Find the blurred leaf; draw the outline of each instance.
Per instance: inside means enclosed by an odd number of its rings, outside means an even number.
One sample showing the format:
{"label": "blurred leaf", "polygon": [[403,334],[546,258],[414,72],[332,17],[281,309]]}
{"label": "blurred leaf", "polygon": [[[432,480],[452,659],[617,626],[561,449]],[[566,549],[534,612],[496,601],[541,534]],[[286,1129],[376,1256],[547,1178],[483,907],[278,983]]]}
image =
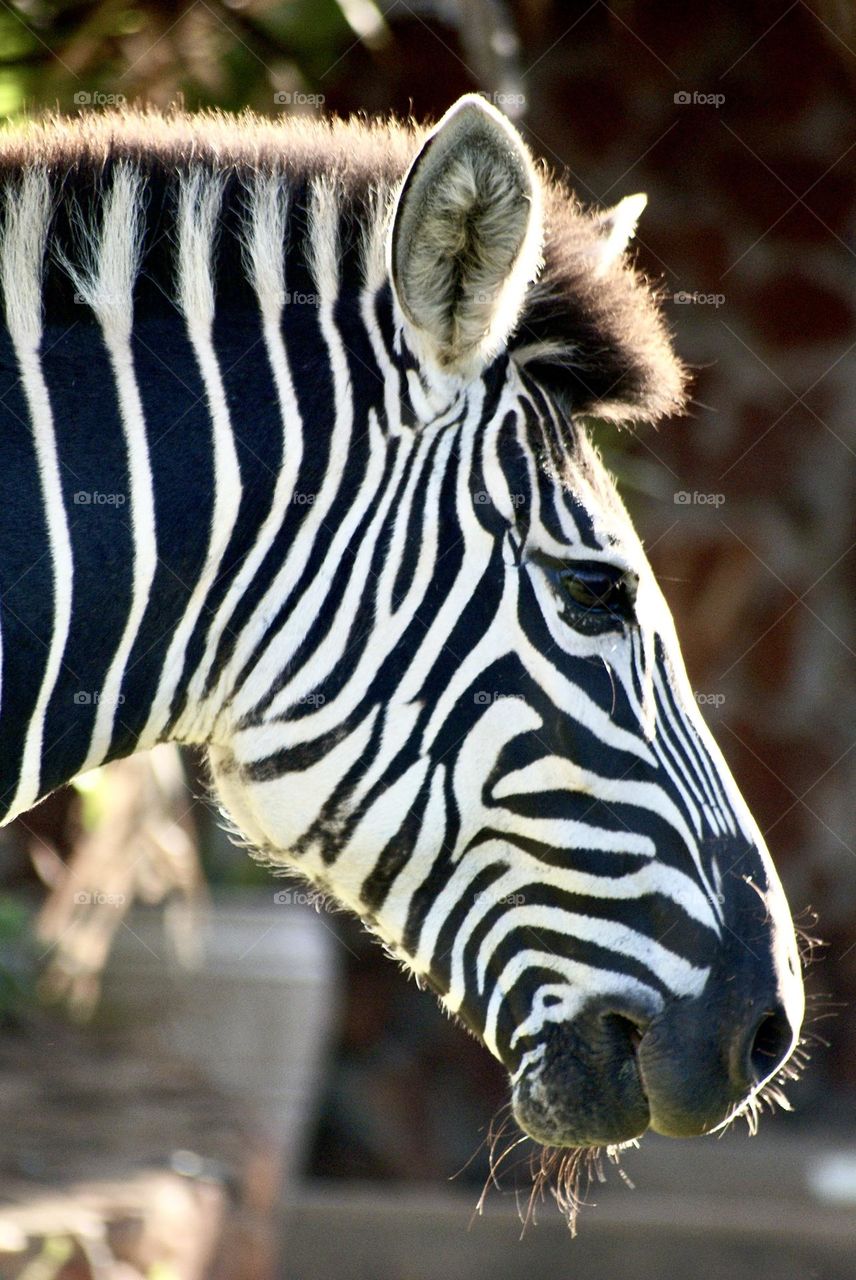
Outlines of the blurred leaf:
{"label": "blurred leaf", "polygon": [[31,912],[28,906],[17,897],[10,894],[0,894],[0,1023],[21,1013],[24,1007],[35,999],[35,945],[31,929]]}

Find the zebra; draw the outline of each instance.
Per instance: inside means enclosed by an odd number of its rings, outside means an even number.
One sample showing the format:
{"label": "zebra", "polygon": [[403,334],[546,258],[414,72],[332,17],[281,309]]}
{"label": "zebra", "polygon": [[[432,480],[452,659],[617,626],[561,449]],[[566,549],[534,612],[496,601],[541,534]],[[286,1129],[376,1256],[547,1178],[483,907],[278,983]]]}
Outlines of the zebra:
{"label": "zebra", "polygon": [[643,1134],[701,1135],[752,1109],[789,1072],[804,1013],[801,974],[788,905],[763,839],[692,697],[670,613],[613,482],[589,437],[588,424],[653,422],[683,406],[686,380],[650,285],[627,258],[644,197],[627,197],[611,210],[584,211],[564,183],[533,159],[517,129],[477,94],[460,99],[437,124],[124,111],[13,124],[2,137],[0,472],[0,812],[8,823],[79,772],[165,741],[204,745],[218,802],[241,838],[270,866],[293,868],[360,918],[506,1068],[515,1121],[543,1147],[618,1146]]}

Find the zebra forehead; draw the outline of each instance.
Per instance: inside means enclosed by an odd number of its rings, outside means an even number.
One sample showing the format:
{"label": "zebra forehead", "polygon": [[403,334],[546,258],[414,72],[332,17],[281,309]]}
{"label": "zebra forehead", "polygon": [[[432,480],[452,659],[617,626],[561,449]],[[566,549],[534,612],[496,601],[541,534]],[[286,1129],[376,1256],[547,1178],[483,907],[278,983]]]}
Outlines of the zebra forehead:
{"label": "zebra forehead", "polygon": [[[145,109],[67,117],[51,115],[7,125],[0,132],[0,184],[13,187],[24,172],[40,169],[50,173],[56,204],[92,210],[92,194],[107,189],[117,166],[137,168],[145,184],[162,189],[197,165],[223,178],[223,213],[238,215],[220,220],[231,235],[248,207],[258,209],[258,192],[273,174],[285,184],[291,211],[316,205],[319,183],[348,237],[356,227],[364,283],[376,288],[381,281],[382,248],[397,190],[427,131],[411,121],[291,117],[273,121],[251,114],[161,112]],[[539,275],[529,288],[507,347],[517,365],[533,373],[576,413],[624,421],[651,421],[682,407],[686,374],[674,353],[650,283],[620,256],[607,270],[598,269],[598,248],[603,235],[603,214],[585,212],[565,185],[540,164],[535,171],[541,187],[544,222],[543,261]]]}

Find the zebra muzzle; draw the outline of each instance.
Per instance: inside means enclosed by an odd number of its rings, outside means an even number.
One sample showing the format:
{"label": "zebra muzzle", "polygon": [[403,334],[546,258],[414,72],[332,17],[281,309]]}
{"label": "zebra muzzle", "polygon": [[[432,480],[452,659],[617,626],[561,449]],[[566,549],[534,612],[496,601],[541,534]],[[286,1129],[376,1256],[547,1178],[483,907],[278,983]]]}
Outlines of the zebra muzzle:
{"label": "zebra muzzle", "polygon": [[516,1082],[512,1108],[518,1124],[530,1137],[545,1145],[568,1147],[612,1145],[638,1137],[650,1126],[650,1111],[637,1060],[648,1016],[590,1009],[568,1024],[553,1024],[544,1035],[544,1051],[538,1063]]}
{"label": "zebra muzzle", "polygon": [[714,981],[697,998],[673,1000],[654,1016],[637,1010],[591,1005],[572,1022],[550,1026],[542,1039],[543,1051],[531,1069],[516,1081],[513,1098],[514,1116],[525,1133],[546,1146],[577,1147],[621,1144],[639,1136],[649,1128],[670,1138],[697,1136],[716,1130],[742,1111],[788,1060],[797,1042],[801,1020],[772,986],[767,996],[756,988],[739,996],[734,986]]}
{"label": "zebra muzzle", "polygon": [[711,1004],[702,998],[673,1002],[650,1023],[612,1011],[586,1014],[571,1025],[558,1025],[547,1033],[543,1058],[515,1087],[513,1104],[516,1121],[527,1134],[542,1144],[565,1147],[613,1145],[638,1137],[649,1128],[668,1137],[698,1136],[718,1128],[734,1116],[790,1056],[796,1037],[784,1008],[747,1006],[743,1019],[728,1018],[725,1031]]}

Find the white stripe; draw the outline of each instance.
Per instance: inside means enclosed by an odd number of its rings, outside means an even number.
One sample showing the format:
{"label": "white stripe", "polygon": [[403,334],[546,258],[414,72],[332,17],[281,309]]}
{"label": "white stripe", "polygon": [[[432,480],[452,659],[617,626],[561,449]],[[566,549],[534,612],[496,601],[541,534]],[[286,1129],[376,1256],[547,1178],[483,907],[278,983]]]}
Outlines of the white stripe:
{"label": "white stripe", "polygon": [[[197,169],[181,181],[178,218],[179,240],[179,301],[204,385],[211,418],[214,473],[214,500],[206,562],[192,591],[185,611],[171,638],[151,712],[141,738],[141,746],[157,741],[167,722],[172,700],[182,674],[187,646],[214,581],[237,518],[241,497],[240,471],[227,404],[212,337],[214,314],[213,249],[222,194],[222,175],[209,175]],[[183,724],[184,741],[205,741],[210,729],[201,718],[194,722],[191,708]]]}
{"label": "white stripe", "polygon": [[693,695],[687,703],[681,695],[681,685],[672,678],[670,682],[671,702],[676,706],[682,728],[687,740],[687,748],[706,782],[706,787],[718,825],[723,833],[735,834],[736,828],[726,797],[721,773],[716,770],[710,748],[713,741],[713,736]]}
{"label": "white stripe", "polygon": [[[440,931],[459,903],[473,893],[472,883],[485,869],[502,867],[508,893],[525,892],[526,887],[536,883],[567,893],[604,900],[634,900],[657,894],[665,896],[678,904],[682,911],[719,936],[720,930],[709,901],[694,880],[680,871],[652,859],[635,871],[622,876],[598,876],[572,868],[549,865],[523,850],[505,842],[499,837],[469,850],[432,904],[423,922],[413,967],[422,972],[431,966]],[[451,1008],[465,996],[462,988],[449,996]]]}
{"label": "white stripe", "polygon": [[658,722],[659,730],[658,739],[671,753],[675,764],[692,789],[703,812],[718,807],[707,778],[699,763],[698,756],[692,749],[688,740],[687,729],[677,718],[668,693],[665,687],[662,673],[658,667],[654,674],[655,688],[659,695],[661,706]]}
{"label": "white stripe", "polygon": [[[401,610],[409,617],[412,597],[417,594],[421,600],[436,561],[438,546],[438,505],[428,495],[437,492],[437,486],[431,484],[445,468],[451,432],[440,442],[434,455],[434,466],[426,473],[426,458],[435,439],[434,432],[426,431],[418,434],[406,486],[392,515],[393,526],[377,585],[375,606],[377,626],[384,629],[393,623]],[[415,507],[417,516],[415,536],[418,542],[418,552],[411,581],[407,584],[404,598],[398,602],[393,601],[393,591],[406,551]]]}
{"label": "white stripe", "polygon": [[[332,575],[352,541],[352,528],[375,503],[379,509],[355,560],[347,590],[332,606],[341,612],[323,643],[270,707],[268,717],[282,711],[321,682],[344,653],[349,631],[349,620],[355,616],[360,596],[364,593],[374,545],[406,457],[404,446],[385,493],[381,494],[376,480],[367,477],[342,529],[338,533],[318,574],[317,582],[300,605],[310,618],[323,608]],[[436,557],[438,538],[438,504],[431,499],[441,483],[441,472],[435,467],[429,479],[429,492],[426,504],[430,513],[423,531],[414,579],[406,596],[394,613],[384,610],[384,596],[390,594],[399,563],[389,550],[377,587],[377,599],[373,631],[346,683],[333,701],[325,704],[310,717],[304,718],[298,728],[303,738],[329,731],[349,716],[365,695],[365,691],[387,655],[391,653],[419,611]],[[284,648],[277,642],[277,662],[281,668],[291,652],[287,637],[283,637]],[[451,433],[440,445],[440,457],[444,459],[452,445]],[[373,412],[369,419],[376,437],[381,437]],[[412,705],[397,692],[395,705]],[[414,447],[424,449],[428,442],[419,439]]]}
{"label": "white stripe", "polygon": [[418,795],[430,765],[428,758],[419,758],[393,783],[380,792],[374,802],[362,816],[345,849],[336,861],[336,880],[343,879],[345,883],[362,885],[374,871],[381,853],[401,828]]}
{"label": "white stripe", "polygon": [[52,562],[54,607],[52,629],[44,672],[34,711],[27,729],[17,790],[8,817],[29,809],[39,797],[45,716],[56,685],[70,628],[74,569],[68,522],[64,506],[54,421],[47,387],[38,356],[42,338],[42,279],[51,203],[49,181],[45,170],[31,169],[25,172],[17,191],[9,185],[6,190],[6,220],[0,250],[0,280],[4,294],[6,322],[20,367],[22,385],[30,415]]}
{"label": "white stripe", "polygon": [[[567,679],[541,650],[534,647],[518,624],[516,606],[512,608],[504,598],[489,631],[482,637],[483,665],[487,665],[490,643],[494,644],[490,661],[513,652],[534,682],[551,701],[558,711],[580,723],[605,745],[634,756],[653,768],[657,762],[650,744],[638,733],[622,728],[611,719],[608,708],[604,709],[580,686]],[[566,652],[571,649],[566,626],[557,615],[553,590],[540,568],[533,566],[529,570],[532,587],[539,599],[545,621],[553,638]],[[583,636],[574,634],[573,642],[580,649],[571,656],[597,656],[614,664],[627,640],[606,636]],[[432,724],[443,721],[438,710],[432,718]],[[513,573],[507,573],[506,586],[513,580]],[[462,605],[461,600],[456,600],[459,616]],[[486,688],[482,691],[492,696],[493,690]],[[443,697],[448,701],[448,688]],[[460,692],[460,678],[456,684]]]}
{"label": "white stripe", "polygon": [[[446,772],[445,766],[441,764],[435,768],[431,777],[430,792],[419,833],[411,855],[399,872],[383,911],[383,924],[386,931],[400,941],[403,937],[413,896],[430,875],[445,831],[445,803],[444,788]],[[416,958],[408,961],[412,968],[417,969]]]}
{"label": "white stripe", "polygon": [[[294,546],[243,631],[232,661],[233,673],[241,672],[269,628],[272,617],[285,605],[311,557],[317,554],[316,539],[330,537],[325,522],[339,489],[352,440],[354,399],[345,349],[333,314],[338,290],[337,257],[337,212],[328,187],[320,181],[313,183],[311,203],[312,234],[320,242],[315,245],[314,280],[320,296],[319,325],[328,351],[334,398],[334,420],[326,469],[320,490],[314,494]],[[257,703],[265,698],[273,679],[286,664],[273,644],[266,650],[265,659],[250,674],[235,698],[230,713],[236,721],[249,714]],[[282,640],[290,647],[299,642],[300,637],[292,626]],[[272,651],[276,652],[277,670],[272,673],[270,666]]]}
{"label": "white stripe", "polygon": [[82,270],[64,261],[77,293],[96,312],[114,372],[127,452],[133,546],[132,597],[123,633],[100,691],[89,750],[82,771],[102,762],[109,750],[119,705],[118,701],[129,656],[146,610],[157,562],[154,498],[145,420],[132,357],[133,292],[142,253],[143,230],[141,217],[143,185],[140,173],[121,163],[116,169],[113,184],[105,203],[100,235],[90,234],[82,246]]}
{"label": "white stripe", "polygon": [[401,752],[405,750],[412,738],[415,724],[422,710],[417,704],[401,704],[393,702],[384,708],[383,726],[381,739],[373,759],[363,761],[363,771],[349,796],[348,805],[351,812],[358,808],[392,766]]}
{"label": "white stripe", "polygon": [[[622,1000],[632,1000],[652,1016],[663,1007],[662,997],[654,988],[622,973],[603,970],[554,955],[545,962],[545,953],[534,950],[520,950],[506,965],[495,984],[488,1006],[484,1034],[485,1045],[495,1057],[499,1057],[496,1035],[499,1015],[504,999],[528,969],[546,967],[562,977],[574,991],[596,993],[601,997],[613,996]],[[523,1035],[536,1033],[535,1026],[530,1030],[525,1022],[516,1028],[511,1044],[512,1049]]]}
{"label": "white stripe", "polygon": [[584,769],[563,757],[552,755],[546,755],[526,766],[506,774],[493,786],[492,797],[496,800],[526,794],[536,794],[549,791],[569,791],[590,799],[592,806],[600,801],[608,808],[612,805],[629,805],[655,814],[672,828],[691,852],[696,851],[696,841],[682,814],[660,783],[605,777]]}
{"label": "white stripe", "polygon": [[[362,320],[380,371],[383,384],[385,422],[390,435],[400,435],[404,429],[401,417],[401,409],[403,397],[401,378],[398,368],[391,359],[378,325],[376,315],[377,298],[373,289],[368,288],[361,291],[360,308]],[[372,272],[372,279],[376,278]]]}
{"label": "white stripe", "polygon": [[[176,736],[183,736],[185,717],[195,717],[223,632],[274,541],[292,501],[304,449],[303,427],[281,327],[286,288],[284,257],[287,232],[288,194],[283,175],[264,175],[256,178],[251,195],[251,207],[244,231],[244,247],[249,275],[258,299],[267,354],[276,389],[282,427],[282,458],[269,510],[260,528],[254,544],[229,588],[208,631],[204,656],[189,685],[187,711],[176,729]],[[216,707],[235,672],[240,670],[240,659],[230,664],[232,670],[220,674],[221,689],[213,689],[209,700]]]}
{"label": "white stripe", "polygon": [[[385,489],[380,489],[384,453],[383,436],[373,408],[370,412],[370,463],[358,496],[332,541],[324,562],[310,588],[301,600],[300,609],[308,628],[317,616],[333,614],[332,625],[295,676],[276,697],[265,714],[268,719],[284,713],[300,697],[320,684],[346,654],[353,620],[357,615],[363,596],[372,589],[370,574],[376,545],[407,458],[408,445],[403,441]],[[372,635],[361,656],[359,666],[348,681],[362,698],[367,685],[356,673],[368,663],[371,674],[375,673],[389,648],[389,638],[377,630]],[[329,708],[321,707],[311,727],[313,735],[324,731],[331,712],[338,723],[349,713],[348,701],[340,694]],[[284,668],[305,636],[304,628],[297,630],[292,622],[282,643],[276,645],[277,664]],[[344,560],[349,566],[347,585],[338,600],[330,597],[332,578]],[[373,509],[374,515],[353,557],[353,537],[359,523]]]}
{"label": "white stripe", "polygon": [[[210,754],[219,797],[242,832],[281,863],[295,861],[289,852],[303,839],[346,773],[358,763],[366,751],[380,710],[376,707],[364,720],[312,765],[265,781],[244,782],[232,756],[215,748]],[[356,911],[360,911],[359,893],[365,873],[364,865],[354,878],[345,883],[336,872],[335,891],[338,898]],[[303,850],[299,860],[300,870],[309,876],[325,878],[330,872],[323,860],[324,844]],[[282,736],[276,725],[269,729],[268,755],[283,748]],[[217,773],[217,760],[225,758],[227,769]],[[307,795],[312,797],[312,806],[307,806]]]}
{"label": "white stripe", "polygon": [[[382,852],[400,829],[415,801],[430,766],[430,760],[423,758],[416,761],[391,784],[381,791],[373,803],[363,815],[335,862],[335,875],[337,887],[341,884],[349,885],[359,904],[363,884],[373,873]],[[395,943],[401,940],[390,928],[385,903],[381,928],[384,940]],[[348,807],[352,811],[356,806],[349,798]],[[389,897],[398,898],[397,889]],[[366,910],[364,904],[357,909]]]}
{"label": "white stripe", "polygon": [[[484,394],[481,383],[473,387],[467,403],[466,417],[462,428],[449,432],[457,457],[456,507],[462,536],[462,561],[454,581],[449,584],[445,600],[431,620],[424,637],[399,685],[398,696],[403,702],[417,697],[423,683],[460,619],[462,611],[472,597],[473,591],[489,560],[494,544],[492,536],[483,529],[473,513],[469,484],[475,439],[481,416]],[[439,484],[435,492],[439,501]]]}
{"label": "white stripe", "polygon": [[[479,995],[484,994],[487,969],[493,954],[507,936],[516,929],[534,931],[534,941],[538,938],[537,931],[543,929],[584,942],[590,942],[617,955],[629,958],[648,968],[675,996],[682,998],[700,994],[709,973],[709,967],[698,967],[644,934],[618,921],[589,916],[557,907],[542,905],[508,907],[483,938],[479,947],[477,962],[477,980]],[[491,888],[483,915],[506,891],[499,880]],[[463,981],[463,950],[454,957]],[[544,953],[547,958],[553,954],[545,944]]]}

